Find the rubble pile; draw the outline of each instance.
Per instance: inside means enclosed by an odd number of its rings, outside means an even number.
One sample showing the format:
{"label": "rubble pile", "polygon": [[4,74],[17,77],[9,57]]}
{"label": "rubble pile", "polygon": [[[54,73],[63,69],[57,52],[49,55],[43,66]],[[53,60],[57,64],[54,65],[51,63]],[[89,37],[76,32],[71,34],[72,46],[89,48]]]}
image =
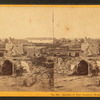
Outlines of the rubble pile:
{"label": "rubble pile", "polygon": [[74,59],[72,58],[67,58],[63,60],[62,58],[57,58],[55,61],[55,68],[54,72],[58,74],[69,74],[71,71],[72,70],[71,67],[72,64],[75,65],[77,64],[75,57]]}
{"label": "rubble pile", "polygon": [[53,67],[54,67],[52,63],[48,62],[41,62],[43,63],[38,63],[38,66],[37,63],[33,64],[30,69],[30,73],[23,73],[21,77],[17,77],[16,80],[17,85],[20,86],[24,86],[29,87],[35,85],[39,82],[41,83],[42,87],[42,88],[47,89],[45,88],[49,89],[53,89],[54,82],[53,84],[54,80],[54,78]]}

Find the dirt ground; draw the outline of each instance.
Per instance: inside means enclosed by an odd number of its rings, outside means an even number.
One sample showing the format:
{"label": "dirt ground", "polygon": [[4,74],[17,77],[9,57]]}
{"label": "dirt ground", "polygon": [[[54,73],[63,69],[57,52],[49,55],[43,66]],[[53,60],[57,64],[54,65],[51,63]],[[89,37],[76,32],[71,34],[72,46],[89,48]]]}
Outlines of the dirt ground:
{"label": "dirt ground", "polygon": [[0,76],[0,91],[41,91],[39,92],[44,91],[49,91],[49,90],[48,86],[46,89],[46,85],[40,81],[37,81],[34,85],[30,87],[20,86],[17,85],[17,81],[16,80],[18,79],[12,76]]}
{"label": "dirt ground", "polygon": [[[82,76],[70,76],[58,74],[55,74],[54,85],[54,91],[63,92],[100,92],[100,75],[96,77]],[[38,91],[42,92],[45,91],[49,91],[50,89],[49,87],[48,89],[48,85],[46,89],[46,85],[40,81],[38,81],[32,86],[31,87],[19,86],[15,83],[17,82],[16,79],[18,79],[12,76],[0,76],[0,91]]]}
{"label": "dirt ground", "polygon": [[70,76],[58,74],[55,74],[55,80],[54,81],[55,85],[54,83],[55,87],[54,85],[54,90],[59,92],[63,91],[61,92],[100,92],[100,80],[99,82],[100,78],[100,75],[96,77],[82,76]]}

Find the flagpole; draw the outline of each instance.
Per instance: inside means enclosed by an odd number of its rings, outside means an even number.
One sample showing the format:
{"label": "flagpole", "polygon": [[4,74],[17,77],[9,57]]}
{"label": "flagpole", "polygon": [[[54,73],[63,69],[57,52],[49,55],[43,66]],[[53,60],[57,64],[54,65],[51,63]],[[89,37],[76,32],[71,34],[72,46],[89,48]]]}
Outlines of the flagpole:
{"label": "flagpole", "polygon": [[53,40],[53,45],[54,43],[54,7],[52,10],[52,28]]}

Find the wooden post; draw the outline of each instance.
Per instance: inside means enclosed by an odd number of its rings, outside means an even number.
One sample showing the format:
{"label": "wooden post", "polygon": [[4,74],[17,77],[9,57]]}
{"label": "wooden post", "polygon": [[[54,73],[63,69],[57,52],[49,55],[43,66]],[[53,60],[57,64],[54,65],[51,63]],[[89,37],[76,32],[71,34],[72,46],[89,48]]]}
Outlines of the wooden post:
{"label": "wooden post", "polygon": [[2,74],[2,67],[3,65],[1,63],[1,69],[0,70],[1,70],[0,74]]}
{"label": "wooden post", "polygon": [[14,63],[12,63],[12,76],[15,76],[15,72]]}
{"label": "wooden post", "polygon": [[88,62],[88,76],[91,76],[91,71],[90,68],[91,66]]}

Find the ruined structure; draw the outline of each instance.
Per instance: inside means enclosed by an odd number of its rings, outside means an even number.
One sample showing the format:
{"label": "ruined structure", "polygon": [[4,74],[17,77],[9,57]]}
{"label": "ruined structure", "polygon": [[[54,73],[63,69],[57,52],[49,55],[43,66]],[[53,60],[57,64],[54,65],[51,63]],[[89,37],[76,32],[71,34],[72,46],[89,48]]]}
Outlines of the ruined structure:
{"label": "ruined structure", "polygon": [[86,37],[83,43],[82,42],[81,48],[83,52],[83,55],[81,56],[97,56],[99,53],[99,45],[98,40],[91,39],[87,38]]}
{"label": "ruined structure", "polygon": [[72,75],[91,75],[89,76],[94,75],[98,75],[98,68],[96,60],[91,59],[82,57],[83,58],[79,57],[76,57],[78,58],[72,58],[68,59],[68,58],[64,60],[62,58],[58,58],[55,63],[55,73],[61,74]]}
{"label": "ruined structure", "polygon": [[0,59],[1,60],[0,63],[0,74],[3,75],[16,75],[17,74],[16,71],[21,69],[21,66],[20,61],[16,60],[18,61],[8,58],[4,58],[4,57]]}
{"label": "ruined structure", "polygon": [[6,49],[5,47],[6,51],[5,56],[10,56],[8,57],[13,56],[21,56],[25,53],[23,51],[23,46],[24,44],[28,44],[28,41],[19,39],[19,40],[13,38],[9,38],[8,43],[6,43]]}

